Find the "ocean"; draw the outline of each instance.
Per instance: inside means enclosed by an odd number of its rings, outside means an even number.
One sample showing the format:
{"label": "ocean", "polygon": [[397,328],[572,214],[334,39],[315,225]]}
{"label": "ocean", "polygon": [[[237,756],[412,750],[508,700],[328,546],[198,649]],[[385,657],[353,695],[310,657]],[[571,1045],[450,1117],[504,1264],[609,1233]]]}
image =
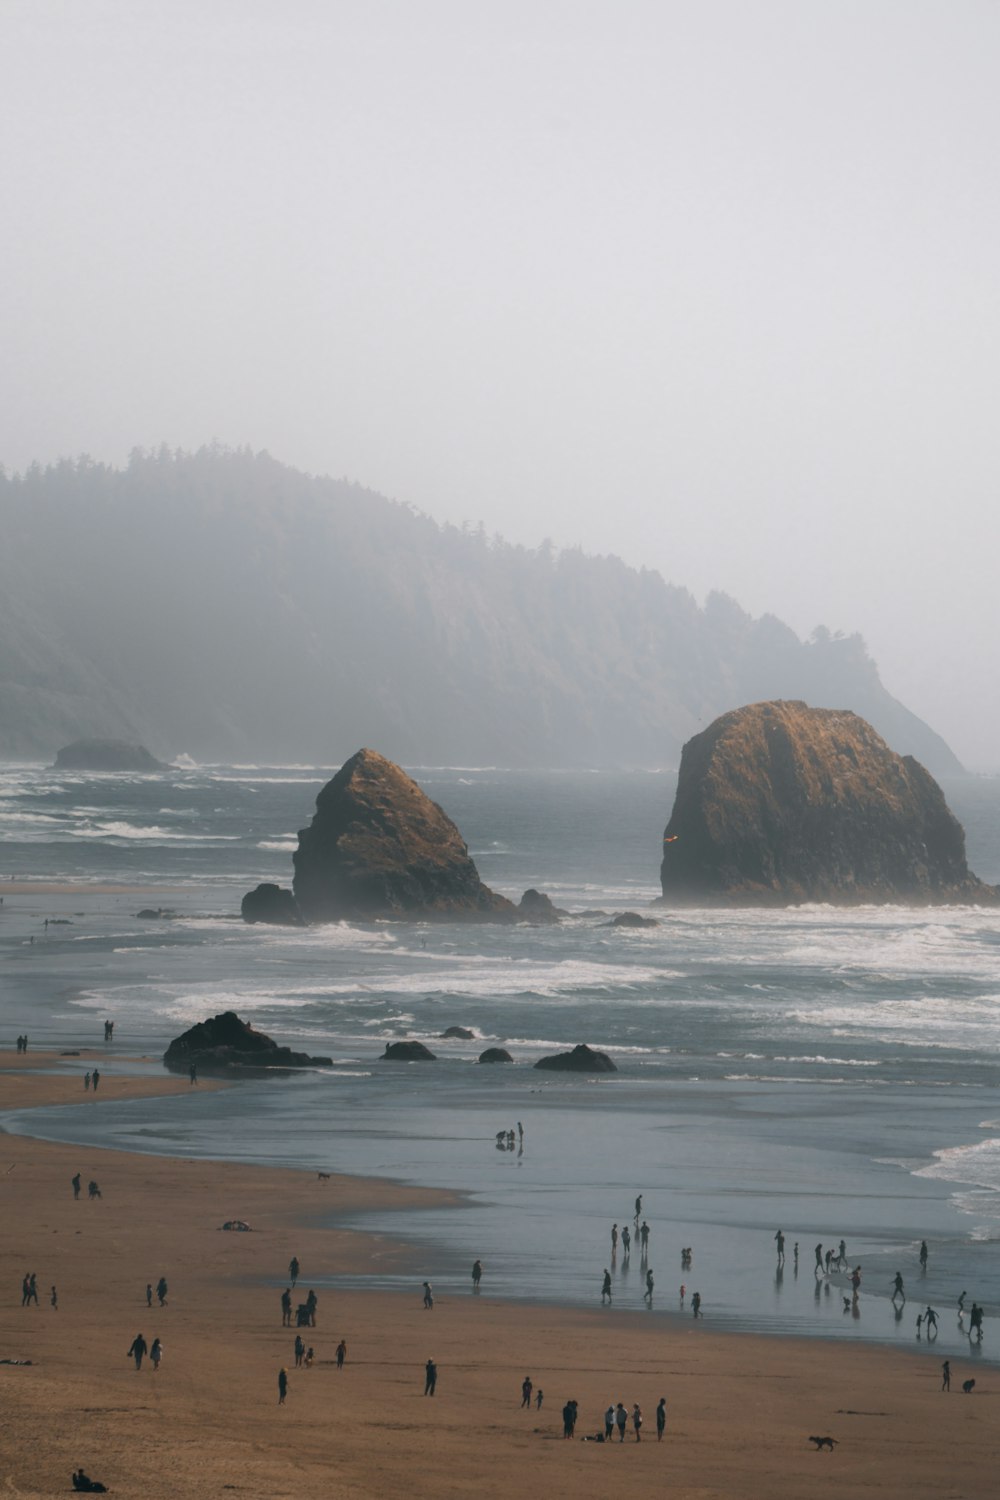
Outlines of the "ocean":
{"label": "ocean", "polygon": [[[614,1306],[648,1317],[688,1317],[695,1290],[711,1327],[896,1342],[945,1357],[998,1358],[1000,1304],[1000,911],[811,906],[781,911],[658,911],[656,929],[611,929],[611,913],[644,909],[657,895],[661,836],[673,802],[674,776],[656,773],[513,772],[494,768],[408,768],[460,826],[485,881],[514,899],[533,886],[576,915],[556,928],[423,924],[334,925],[302,931],[245,926],[238,918],[240,896],[262,879],[290,883],[292,850],[330,768],[189,765],[157,776],[88,776],[21,764],[0,770],[0,1038],[28,1032],[31,1048],[101,1046],[104,1019],[116,1022],[103,1072],[142,1054],[155,1074],[168,1041],[194,1022],[229,1008],[287,1045],[333,1057],[332,1068],[164,1099],[73,1106],[0,1116],[4,1128],[71,1142],[375,1175],[458,1190],[460,1206],[365,1216],[359,1227],[404,1241],[407,1256],[387,1273],[376,1258],[317,1288],[351,1284],[412,1290],[429,1277],[439,1296],[470,1296],[472,1259],[482,1258],[484,1294],[597,1307],[604,1268],[612,1270]],[[970,864],[982,878],[1000,883],[1000,778],[947,780],[947,800],[966,827]],[[543,1054],[583,1041],[611,1054],[620,1071],[598,1081],[540,1073],[530,1066]],[[650,1229],[648,1263],[611,1255],[611,1223],[632,1227],[637,1194]],[[837,1248],[862,1269],[862,1295],[854,1305],[846,1269],[815,1276],[815,1247]],[[436,1062],[381,1064],[386,1040],[412,1036],[429,1043]],[[972,1344],[955,1307],[962,1290],[986,1309],[986,1340]],[[71,883],[72,894],[3,892],[4,881]],[[507,1047],[516,1065],[481,1068],[475,1058],[489,1044]],[[919,1337],[915,1318],[930,1304],[940,1316],[936,1340]],[[522,1125],[524,1139],[514,1151],[497,1149],[496,1134]],[[889,1300],[894,1272],[904,1275],[906,1305]],[[473,1041],[440,1039],[449,1025],[471,1029]],[[786,1235],[786,1264],[777,1267],[774,1234]],[[643,1300],[647,1268],[655,1275],[652,1302]],[[929,1245],[927,1273],[917,1263],[921,1239]],[[239,1215],[239,1204],[220,1205],[220,1219]]]}

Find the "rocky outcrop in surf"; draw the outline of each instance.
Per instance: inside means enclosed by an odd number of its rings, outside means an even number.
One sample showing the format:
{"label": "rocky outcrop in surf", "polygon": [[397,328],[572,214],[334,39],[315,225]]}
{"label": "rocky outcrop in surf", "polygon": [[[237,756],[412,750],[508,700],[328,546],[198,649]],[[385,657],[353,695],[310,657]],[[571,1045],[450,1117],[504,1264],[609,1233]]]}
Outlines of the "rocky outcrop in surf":
{"label": "rocky outcrop in surf", "polygon": [[58,770],[78,770],[96,772],[128,772],[153,773],[168,769],[167,765],[154,757],[144,746],[122,740],[93,738],[78,740],[60,749],[57,753],[54,767]]}
{"label": "rocky outcrop in surf", "polygon": [[303,917],[311,923],[351,920],[371,921],[382,918],[514,921],[517,908],[483,883],[455,824],[401,768],[372,750],[364,749],[353,756],[319,794],[311,826],[299,832],[299,845],[294,857],[294,894]]}
{"label": "rocky outcrop in surf", "polygon": [[235,1012],[229,1011],[197,1024],[170,1043],[163,1057],[164,1064],[173,1071],[187,1072],[193,1064],[201,1073],[212,1074],[273,1068],[286,1069],[331,1065],[331,1057],[311,1056],[280,1045],[239,1018]]}
{"label": "rocky outcrop in surf", "polygon": [[534,1064],[535,1068],[541,1070],[574,1072],[592,1074],[617,1072],[617,1066],[607,1054],[591,1048],[584,1044],[579,1044],[567,1053],[560,1053],[541,1058]]}
{"label": "rocky outcrop in surf", "polygon": [[684,746],[674,807],[664,837],[661,880],[664,904],[789,904],[805,902],[934,904],[959,903],[998,904],[1000,888],[983,884],[967,867],[963,829],[948,807],[940,787],[917,760],[895,754],[868,723],[852,712],[811,708],[798,700],[755,703],[723,715]]}
{"label": "rocky outcrop in surf", "polygon": [[304,926],[303,919],[291,890],[281,887],[274,883],[262,883],[242,897],[241,914],[245,922],[287,926]]}
{"label": "rocky outcrop in surf", "polygon": [[417,1040],[404,1040],[387,1043],[383,1054],[379,1061],[419,1061],[436,1060],[436,1055],[423,1043]]}

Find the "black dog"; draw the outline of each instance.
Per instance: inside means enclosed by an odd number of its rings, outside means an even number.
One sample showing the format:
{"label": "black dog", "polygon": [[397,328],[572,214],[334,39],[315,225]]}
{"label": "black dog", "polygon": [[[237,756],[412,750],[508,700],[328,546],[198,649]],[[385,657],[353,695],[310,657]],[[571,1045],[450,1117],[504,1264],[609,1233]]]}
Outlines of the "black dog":
{"label": "black dog", "polygon": [[815,1444],[817,1453],[825,1447],[832,1452],[834,1445],[838,1441],[829,1436],[810,1436],[808,1440]]}
{"label": "black dog", "polygon": [[963,1392],[967,1394],[971,1393],[976,1383],[975,1379],[969,1379],[963,1382],[962,1387]]}

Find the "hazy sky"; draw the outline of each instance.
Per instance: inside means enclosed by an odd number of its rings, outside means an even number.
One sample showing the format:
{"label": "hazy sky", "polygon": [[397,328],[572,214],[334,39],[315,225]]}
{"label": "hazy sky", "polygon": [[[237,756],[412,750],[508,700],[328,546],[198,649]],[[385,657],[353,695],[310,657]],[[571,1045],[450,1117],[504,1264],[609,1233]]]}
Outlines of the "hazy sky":
{"label": "hazy sky", "polygon": [[1000,3],[976,0],[240,0],[0,0],[3,235],[0,239],[0,461],[10,468],[83,452],[117,462],[135,445],[249,444],[305,469],[348,476],[445,519],[479,521],[515,540],[577,544],[653,566],[700,597],[717,587],[807,633],[818,623],[865,634],[888,688],[936,726],[970,766],[1000,767],[996,510],[1000,452]]}

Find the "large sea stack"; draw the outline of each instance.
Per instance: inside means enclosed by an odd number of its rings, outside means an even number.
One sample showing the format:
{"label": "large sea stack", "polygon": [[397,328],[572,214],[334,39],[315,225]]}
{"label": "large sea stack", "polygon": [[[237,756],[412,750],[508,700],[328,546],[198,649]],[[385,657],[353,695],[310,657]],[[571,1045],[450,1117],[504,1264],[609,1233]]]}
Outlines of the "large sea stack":
{"label": "large sea stack", "polygon": [[218,1015],[194,1026],[170,1043],[163,1057],[164,1064],[173,1071],[186,1072],[193,1066],[205,1073],[254,1072],[261,1069],[279,1069],[330,1066],[332,1058],[324,1056],[310,1056],[280,1045],[265,1034],[258,1031],[230,1011]]}
{"label": "large sea stack", "polygon": [[300,831],[293,886],[298,907],[307,922],[390,918],[419,919],[437,918],[512,921],[517,915],[513,904],[484,885],[456,826],[401,768],[372,750],[364,749],[353,756],[319,794],[312,825]]}
{"label": "large sea stack", "polygon": [[157,759],[142,745],[126,741],[113,739],[81,739],[59,749],[54,765],[55,769],[126,773],[130,772],[153,773],[168,769],[167,765]]}
{"label": "large sea stack", "polygon": [[998,903],[1000,888],[981,883],[967,868],[964,831],[948,808],[940,787],[916,759],[895,754],[868,723],[850,711],[815,709],[795,700],[755,703],[723,715],[683,747],[675,805],[665,833],[661,879],[665,904],[790,904],[815,901],[842,904],[881,903],[921,904]]}

